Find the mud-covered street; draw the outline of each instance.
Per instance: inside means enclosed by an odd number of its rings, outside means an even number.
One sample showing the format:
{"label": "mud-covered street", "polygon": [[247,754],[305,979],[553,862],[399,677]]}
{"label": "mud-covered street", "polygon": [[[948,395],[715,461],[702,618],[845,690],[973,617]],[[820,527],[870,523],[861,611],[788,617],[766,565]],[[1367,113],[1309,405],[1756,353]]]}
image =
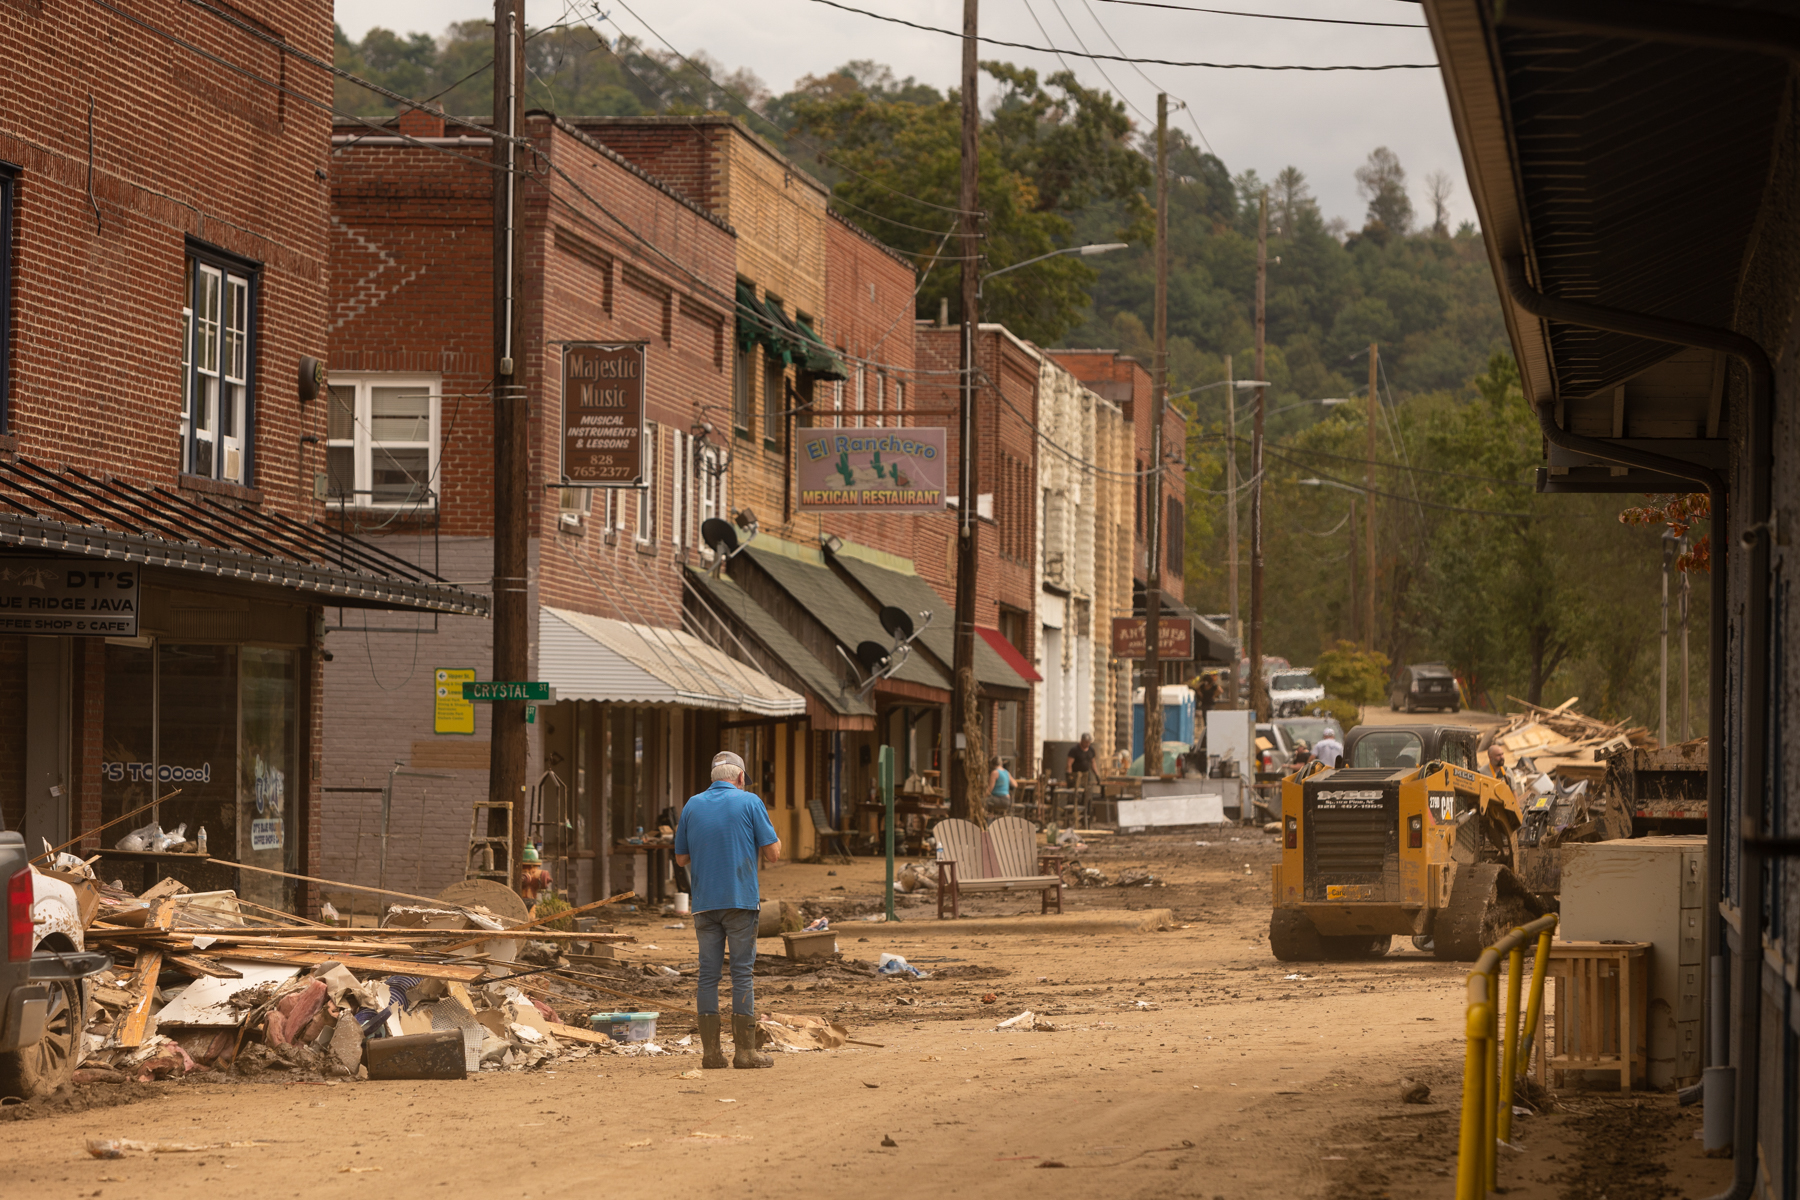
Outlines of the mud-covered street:
{"label": "mud-covered street", "polygon": [[[1276,847],[1262,832],[1221,826],[1184,835],[1094,837],[1082,861],[1112,878],[1133,867],[1158,877],[1160,886],[1070,888],[1064,918],[1037,919],[1035,898],[966,901],[964,920],[938,922],[929,895],[902,903],[898,927],[854,920],[879,908],[882,862],[785,865],[763,876],[767,898],[834,913],[843,962],[805,970],[779,960],[781,942],[765,940],[758,996],[762,1010],[829,1016],[870,1046],[778,1055],[773,1070],[698,1072],[698,1056],[678,1044],[692,1020],[665,1014],[657,1036],[670,1055],[549,1061],[533,1071],[485,1071],[462,1082],[288,1082],[281,1073],[141,1085],[86,1085],[45,1104],[0,1110],[0,1149],[13,1187],[38,1195],[117,1195],[181,1189],[218,1198],[339,1195],[372,1186],[389,1195],[663,1196],[677,1176],[691,1195],[815,1195],[867,1187],[978,1196],[1297,1196],[1438,1197],[1450,1195],[1462,1046],[1462,969],[1400,947],[1380,961],[1289,969],[1268,955],[1266,880]],[[1730,1163],[1698,1157],[1698,1109],[1676,1109],[1673,1096],[1562,1093],[1552,1113],[1521,1117],[1500,1169],[1510,1195],[1586,1200],[1707,1195],[1726,1181]],[[692,962],[691,935],[647,914],[618,927],[639,937],[626,956],[679,968]],[[237,1145],[208,1151],[91,1159],[88,1137]],[[869,973],[880,952],[899,953],[932,977],[906,982]],[[1401,1104],[1401,1077],[1430,1086],[1428,1104]],[[671,1008],[689,1004],[683,979],[663,993]],[[995,1026],[1028,1010],[1034,1016],[1003,1032]]]}

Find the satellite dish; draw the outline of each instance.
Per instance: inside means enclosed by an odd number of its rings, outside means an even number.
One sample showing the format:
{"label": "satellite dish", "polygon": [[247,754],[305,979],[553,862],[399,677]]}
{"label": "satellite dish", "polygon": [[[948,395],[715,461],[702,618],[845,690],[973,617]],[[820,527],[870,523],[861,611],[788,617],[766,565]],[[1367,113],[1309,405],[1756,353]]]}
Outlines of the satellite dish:
{"label": "satellite dish", "polygon": [[913,621],[909,614],[899,607],[890,605],[882,608],[879,614],[879,621],[885,631],[898,640],[904,640],[913,636],[915,629]]}
{"label": "satellite dish", "polygon": [[707,518],[701,525],[702,541],[722,556],[728,556],[737,549],[739,544],[737,534],[730,522],[719,518]]}
{"label": "satellite dish", "polygon": [[877,672],[889,657],[890,650],[877,642],[870,640],[861,642],[856,649],[856,657],[868,672]]}

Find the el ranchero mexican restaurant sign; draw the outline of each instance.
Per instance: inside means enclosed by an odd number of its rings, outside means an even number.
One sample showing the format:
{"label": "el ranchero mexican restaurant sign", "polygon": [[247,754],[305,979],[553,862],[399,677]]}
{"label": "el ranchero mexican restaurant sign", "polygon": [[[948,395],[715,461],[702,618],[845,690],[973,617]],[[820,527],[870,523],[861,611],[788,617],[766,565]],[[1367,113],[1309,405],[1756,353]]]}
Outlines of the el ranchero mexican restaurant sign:
{"label": "el ranchero mexican restaurant sign", "polygon": [[946,429],[932,427],[910,428],[855,427],[838,429],[804,429],[795,431],[800,511],[860,511],[917,512],[938,511],[946,508]]}
{"label": "el ranchero mexican restaurant sign", "polygon": [[645,484],[644,449],[646,347],[644,343],[570,343],[563,349],[563,425],[561,475],[564,487],[641,487]]}
{"label": "el ranchero mexican restaurant sign", "polygon": [[0,558],[0,633],[118,637],[137,637],[140,602],[139,571],[132,565],[64,559],[15,558]]}

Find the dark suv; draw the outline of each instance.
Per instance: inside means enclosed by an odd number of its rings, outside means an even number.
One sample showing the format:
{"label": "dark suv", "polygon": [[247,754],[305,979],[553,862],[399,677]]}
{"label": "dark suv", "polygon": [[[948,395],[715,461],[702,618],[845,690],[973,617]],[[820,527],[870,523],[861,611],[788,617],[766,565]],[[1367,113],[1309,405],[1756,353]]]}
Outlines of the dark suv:
{"label": "dark suv", "polygon": [[1420,663],[1409,665],[1401,670],[1390,697],[1390,708],[1397,712],[1413,712],[1423,708],[1430,708],[1454,712],[1460,711],[1461,696],[1453,670],[1444,663]]}

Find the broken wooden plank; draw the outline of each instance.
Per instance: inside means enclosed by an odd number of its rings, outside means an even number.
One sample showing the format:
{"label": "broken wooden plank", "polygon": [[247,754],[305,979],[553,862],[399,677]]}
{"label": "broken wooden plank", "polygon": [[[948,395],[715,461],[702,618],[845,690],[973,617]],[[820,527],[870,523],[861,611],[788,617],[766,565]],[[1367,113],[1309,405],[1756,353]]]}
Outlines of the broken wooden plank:
{"label": "broken wooden plank", "polygon": [[197,977],[207,977],[231,979],[243,977],[242,973],[210,958],[198,955],[169,954],[168,962]]}
{"label": "broken wooden plank", "polygon": [[145,948],[139,952],[131,987],[132,1003],[120,1022],[118,1029],[118,1043],[124,1047],[137,1047],[143,1043],[156,991],[156,982],[162,963],[162,951]]}
{"label": "broken wooden plank", "polygon": [[491,932],[441,948],[439,952],[448,952],[499,938],[510,938],[536,926],[555,920],[571,919],[578,916],[634,897],[634,892],[626,891],[605,899],[554,914],[537,918],[522,925],[509,928],[496,934]]}
{"label": "broken wooden plank", "polygon": [[478,964],[462,965],[316,952],[289,952],[284,950],[251,948],[230,950],[219,955],[225,961],[243,960],[280,963],[286,965],[307,966],[334,961],[350,970],[397,975],[409,975],[458,981],[467,983],[479,978],[486,972],[485,966]]}
{"label": "broken wooden plank", "polygon": [[589,1030],[554,1022],[545,1022],[547,1032],[560,1039],[590,1044],[611,1044],[614,1040],[610,1036]]}

